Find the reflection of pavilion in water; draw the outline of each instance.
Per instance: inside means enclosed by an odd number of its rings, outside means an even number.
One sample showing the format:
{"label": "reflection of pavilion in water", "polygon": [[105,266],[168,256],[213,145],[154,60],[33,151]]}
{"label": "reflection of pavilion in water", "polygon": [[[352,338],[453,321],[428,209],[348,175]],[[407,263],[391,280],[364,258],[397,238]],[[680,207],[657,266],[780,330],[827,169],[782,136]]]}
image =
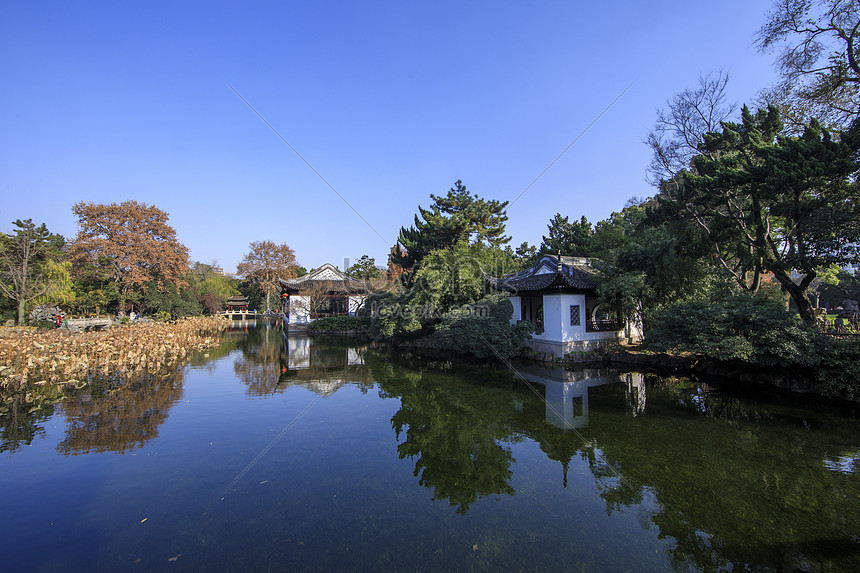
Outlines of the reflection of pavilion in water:
{"label": "reflection of pavilion in water", "polygon": [[[526,381],[544,386],[545,390],[546,422],[561,429],[581,428],[588,426],[588,389],[591,387],[621,382],[625,384],[625,397],[630,414],[636,416],[644,411],[646,398],[644,378],[641,373],[621,373],[590,369],[571,371],[560,368],[521,367],[516,370]],[[522,407],[522,402],[518,402],[516,406],[519,411]]]}
{"label": "reflection of pavilion in water", "polygon": [[[298,335],[290,335],[285,332],[284,336],[281,373],[279,385],[297,385],[302,386],[317,394],[329,396],[346,384],[358,382],[373,382],[370,373],[361,368],[364,364],[364,347],[333,345],[329,342],[314,345],[313,337]],[[349,380],[343,377],[349,372]]]}

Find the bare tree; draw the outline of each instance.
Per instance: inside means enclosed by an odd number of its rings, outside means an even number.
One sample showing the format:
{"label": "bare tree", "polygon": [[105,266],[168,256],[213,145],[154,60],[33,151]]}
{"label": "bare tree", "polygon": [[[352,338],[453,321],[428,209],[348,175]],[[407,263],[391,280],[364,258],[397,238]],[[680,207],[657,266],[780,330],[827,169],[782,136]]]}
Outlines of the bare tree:
{"label": "bare tree", "polygon": [[692,158],[701,153],[699,146],[704,140],[704,134],[721,130],[721,122],[727,120],[735,111],[738,105],[727,101],[726,89],[729,79],[725,72],[721,71],[699,77],[697,87],[680,92],[667,102],[667,108],[658,110],[654,129],[649,133],[645,141],[652,150],[653,155],[647,171],[649,182],[659,188],[665,182],[673,180],[681,171],[690,168]]}
{"label": "bare tree", "polygon": [[766,52],[780,49],[776,60],[782,80],[774,87],[759,95],[761,102],[778,105],[793,131],[800,133],[812,116],[831,129],[845,129],[860,113],[860,30],[860,3],[855,0],[774,0],[773,6],[757,36],[757,44],[761,50]]}

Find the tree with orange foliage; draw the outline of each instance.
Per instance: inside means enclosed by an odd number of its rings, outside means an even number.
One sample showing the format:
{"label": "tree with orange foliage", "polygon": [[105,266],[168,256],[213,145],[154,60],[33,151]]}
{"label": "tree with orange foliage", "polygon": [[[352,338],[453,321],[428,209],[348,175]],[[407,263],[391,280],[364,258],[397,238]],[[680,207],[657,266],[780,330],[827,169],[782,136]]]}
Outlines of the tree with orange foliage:
{"label": "tree with orange foliage", "polygon": [[121,309],[131,290],[153,281],[159,290],[167,283],[172,283],[178,288],[184,285],[183,277],[188,270],[188,249],[177,240],[175,231],[168,223],[168,214],[154,206],[132,200],[105,205],[80,202],[73,206],[72,211],[77,216],[80,229],[76,237],[69,245],[70,259],[77,268],[94,267],[98,273],[114,282],[117,288]]}
{"label": "tree with orange foliage", "polygon": [[285,279],[297,276],[297,265],[294,250],[285,244],[276,244],[271,241],[255,241],[250,243],[250,252],[246,254],[237,266],[237,275],[260,286],[266,293],[266,311],[270,311],[270,293],[277,288],[279,278]]}

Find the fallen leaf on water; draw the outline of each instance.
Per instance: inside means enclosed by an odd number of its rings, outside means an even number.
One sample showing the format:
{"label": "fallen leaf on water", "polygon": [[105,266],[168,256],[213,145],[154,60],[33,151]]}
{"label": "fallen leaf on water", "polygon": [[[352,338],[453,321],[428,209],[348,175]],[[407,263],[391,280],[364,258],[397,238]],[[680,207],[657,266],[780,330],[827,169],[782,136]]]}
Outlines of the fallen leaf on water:
{"label": "fallen leaf on water", "polygon": [[144,518],[139,522],[142,523],[148,520],[148,518]]}
{"label": "fallen leaf on water", "polygon": [[265,480],[261,482],[260,481],[260,485],[264,484],[269,482],[269,480]]}
{"label": "fallen leaf on water", "polygon": [[177,554],[177,555],[168,559],[169,562],[174,562],[178,560],[182,555],[183,554]]}
{"label": "fallen leaf on water", "polygon": [[139,563],[143,561],[143,559],[142,558],[138,558],[133,562],[135,563]]}
{"label": "fallen leaf on water", "polygon": [[473,545],[472,549],[473,551],[477,551],[478,549],[478,545],[476,544],[474,545]]}

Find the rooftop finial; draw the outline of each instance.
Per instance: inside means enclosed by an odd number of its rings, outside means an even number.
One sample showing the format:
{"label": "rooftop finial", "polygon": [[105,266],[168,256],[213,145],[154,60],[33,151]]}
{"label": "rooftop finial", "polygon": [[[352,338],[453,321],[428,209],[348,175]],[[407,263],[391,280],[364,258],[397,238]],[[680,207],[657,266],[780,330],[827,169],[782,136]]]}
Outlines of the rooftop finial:
{"label": "rooftop finial", "polygon": [[557,257],[557,271],[558,273],[562,273],[562,261],[561,252],[559,249]]}

